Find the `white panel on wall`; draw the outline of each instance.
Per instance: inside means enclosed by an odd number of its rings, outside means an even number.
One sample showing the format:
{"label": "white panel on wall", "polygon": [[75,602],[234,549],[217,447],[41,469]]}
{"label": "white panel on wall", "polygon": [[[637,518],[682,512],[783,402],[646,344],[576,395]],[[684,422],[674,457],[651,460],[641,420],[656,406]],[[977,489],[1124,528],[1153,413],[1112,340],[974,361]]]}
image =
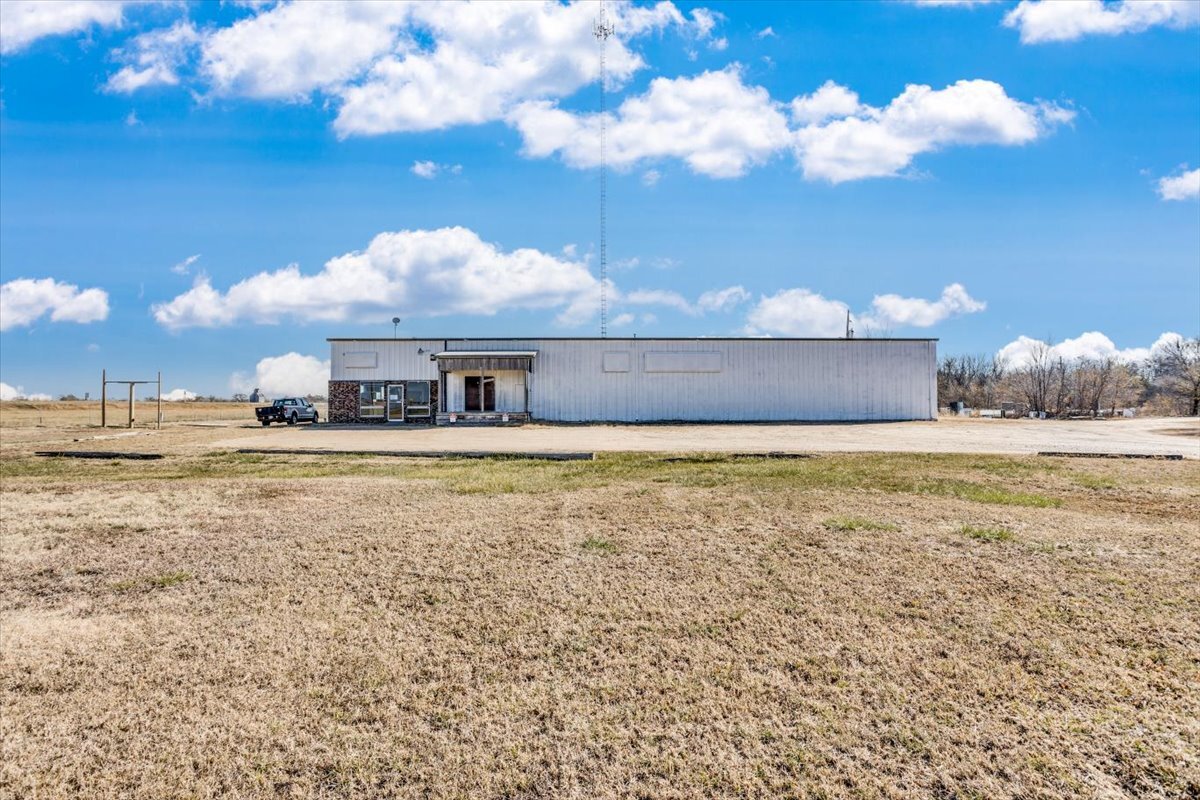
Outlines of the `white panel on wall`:
{"label": "white panel on wall", "polygon": [[343,353],[342,364],[343,368],[364,369],[376,369],[378,353],[375,351],[353,351]]}
{"label": "white panel on wall", "polygon": [[666,372],[685,373],[690,372],[709,373],[720,372],[722,367],[721,352],[647,352],[644,356],[644,372]]}
{"label": "white panel on wall", "polygon": [[622,373],[631,371],[631,360],[629,352],[605,352],[603,355],[603,371],[610,373]]}

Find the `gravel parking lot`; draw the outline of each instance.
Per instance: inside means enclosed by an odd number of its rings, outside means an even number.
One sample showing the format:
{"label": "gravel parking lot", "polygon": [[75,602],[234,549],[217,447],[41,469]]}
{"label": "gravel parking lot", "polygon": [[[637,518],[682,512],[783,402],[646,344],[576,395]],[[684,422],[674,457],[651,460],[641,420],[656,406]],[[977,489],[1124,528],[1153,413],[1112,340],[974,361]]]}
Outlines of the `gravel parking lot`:
{"label": "gravel parking lot", "polygon": [[514,428],[450,427],[309,426],[241,432],[214,443],[220,447],[289,448],[380,451],[487,450],[505,452],[621,451],[656,452],[908,452],[1030,454],[1045,451],[1161,455],[1176,454],[1200,459],[1200,420],[1165,418],[1059,421],[960,419],[951,418],[938,421],[867,424],[657,425],[528,425]]}

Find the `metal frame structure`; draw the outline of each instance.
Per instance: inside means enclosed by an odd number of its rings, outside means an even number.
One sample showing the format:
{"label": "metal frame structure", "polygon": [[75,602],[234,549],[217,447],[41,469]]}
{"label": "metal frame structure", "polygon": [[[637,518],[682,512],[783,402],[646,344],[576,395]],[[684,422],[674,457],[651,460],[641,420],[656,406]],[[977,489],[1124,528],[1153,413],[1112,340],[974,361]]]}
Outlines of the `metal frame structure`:
{"label": "metal frame structure", "polygon": [[135,398],[134,389],[135,385],[156,384],[156,428],[160,429],[162,420],[161,395],[161,370],[157,374],[156,380],[122,380],[108,379],[105,368],[102,372],[101,407],[101,428],[107,427],[107,385],[112,384],[125,384],[128,388],[128,413],[127,428],[132,428],[135,420]]}
{"label": "metal frame structure", "polygon": [[599,42],[600,56],[600,168],[599,176],[600,194],[599,214],[600,218],[600,256],[599,260],[600,276],[600,338],[607,338],[608,311],[607,270],[607,170],[606,139],[607,113],[606,104],[607,82],[606,45],[608,38],[614,34],[616,27],[607,19],[603,0],[601,0],[599,14],[593,25],[593,34]]}

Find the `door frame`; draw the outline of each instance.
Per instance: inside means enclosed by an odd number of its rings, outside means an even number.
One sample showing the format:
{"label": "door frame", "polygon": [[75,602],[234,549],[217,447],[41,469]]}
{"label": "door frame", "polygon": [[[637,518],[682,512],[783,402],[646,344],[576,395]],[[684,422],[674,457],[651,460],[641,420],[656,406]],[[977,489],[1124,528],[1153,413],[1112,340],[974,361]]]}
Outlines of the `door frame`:
{"label": "door frame", "polygon": [[[406,388],[403,383],[388,383],[385,388],[385,420],[388,422],[405,422],[405,417]],[[399,416],[393,416],[392,390],[399,390],[399,402],[398,406]]]}
{"label": "door frame", "polygon": [[[497,402],[497,385],[496,376],[482,374],[478,375],[465,375],[463,379],[463,413],[495,413]],[[479,381],[478,395],[479,409],[467,409],[467,381]],[[492,408],[488,410],[486,401],[489,386],[491,390]]]}

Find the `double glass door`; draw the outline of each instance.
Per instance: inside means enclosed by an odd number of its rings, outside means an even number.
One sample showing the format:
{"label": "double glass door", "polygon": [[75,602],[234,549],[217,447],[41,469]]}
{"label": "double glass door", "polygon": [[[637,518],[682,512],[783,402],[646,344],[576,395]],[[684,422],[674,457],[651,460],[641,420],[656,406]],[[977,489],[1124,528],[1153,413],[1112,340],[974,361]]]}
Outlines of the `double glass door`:
{"label": "double glass door", "polygon": [[401,384],[390,384],[387,386],[386,407],[387,421],[404,421],[405,394],[405,387]]}

